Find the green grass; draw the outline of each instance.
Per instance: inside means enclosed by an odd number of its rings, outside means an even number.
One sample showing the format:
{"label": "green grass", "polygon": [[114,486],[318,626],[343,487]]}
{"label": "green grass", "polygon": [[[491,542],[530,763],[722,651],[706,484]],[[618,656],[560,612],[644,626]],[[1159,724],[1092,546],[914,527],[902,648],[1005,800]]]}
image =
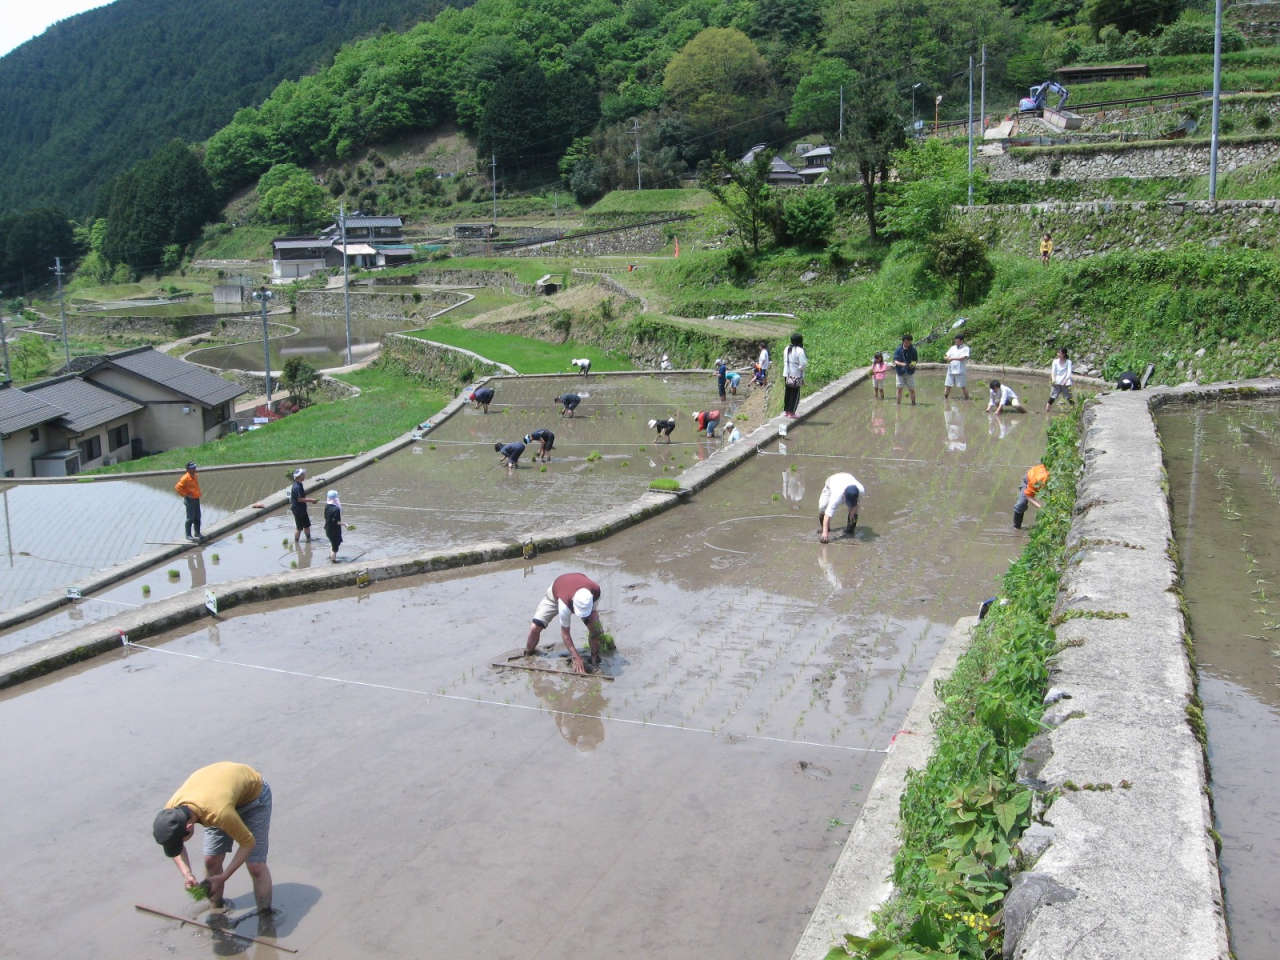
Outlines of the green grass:
{"label": "green grass", "polygon": [[632,213],[642,214],[697,212],[712,203],[711,195],[703,189],[654,189],[650,190],[616,190],[604,195],[587,213],[587,218],[601,214]]}
{"label": "green grass", "polygon": [[243,259],[266,260],[271,258],[272,252],[271,240],[290,231],[277,226],[247,224],[234,227],[224,223],[206,225],[193,249],[192,259],[238,260]]}
{"label": "green grass", "polygon": [[469,350],[494,361],[507,364],[523,374],[544,373],[572,373],[568,362],[574,358],[587,357],[591,359],[593,372],[631,370],[636,368],[624,357],[607,353],[599,348],[570,341],[559,345],[522,336],[449,326],[433,326],[410,332],[409,335],[439,342]]}
{"label": "green grass", "polygon": [[371,368],[343,375],[339,378],[362,389],[359,397],[317,405],[255,431],[225,438],[200,446],[175,449],[153,456],[90,472],[100,474],[179,468],[192,458],[207,466],[311,458],[364,452],[388,442],[440,410],[451,397],[438,390],[421,387],[407,380]]}
{"label": "green grass", "polygon": [[527,302],[529,298],[484,288],[464,291],[474,295],[473,300],[440,316],[436,322],[443,325],[456,324],[494,310],[517,303]]}
{"label": "green grass", "polygon": [[563,259],[558,260],[522,257],[503,258],[499,257],[464,257],[423,265],[423,268],[455,269],[493,271],[504,271],[514,273],[518,280],[527,283],[534,283],[546,274],[566,274],[566,281],[571,268],[575,264]]}

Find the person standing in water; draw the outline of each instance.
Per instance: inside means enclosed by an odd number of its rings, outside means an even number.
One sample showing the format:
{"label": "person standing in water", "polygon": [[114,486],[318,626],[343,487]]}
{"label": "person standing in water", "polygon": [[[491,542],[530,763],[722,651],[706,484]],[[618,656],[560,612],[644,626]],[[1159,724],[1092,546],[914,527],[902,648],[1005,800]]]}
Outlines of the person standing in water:
{"label": "person standing in water", "polygon": [[468,398],[476,409],[482,409],[483,413],[487,414],[489,406],[494,397],[494,390],[489,387],[484,387],[470,393]]}
{"label": "person standing in water", "polygon": [[970,349],[964,342],[963,334],[957,334],[954,338],[953,346],[949,348],[945,356],[948,366],[944,389],[944,400],[949,398],[950,392],[953,386],[961,388],[965,401],[970,399],[967,389],[967,362],[970,356]]}
{"label": "person standing in water", "polygon": [[311,524],[307,504],[316,504],[319,500],[305,495],[304,481],[307,474],[306,468],[299,468],[293,472],[293,482],[290,489],[289,501],[291,510],[295,523],[295,543],[299,542],[301,536],[305,531],[307,543],[311,543]]}
{"label": "person standing in water", "polygon": [[175,490],[184,500],[185,514],[184,535],[187,540],[198,543],[203,541],[201,530],[202,513],[200,501],[201,492],[197,476],[198,467],[196,462],[192,461],[187,463],[185,472],[175,486]]}
{"label": "person standing in water", "polygon": [[1050,471],[1041,463],[1030,468],[1024,477],[1022,486],[1013,510],[1013,525],[1015,529],[1021,529],[1023,521],[1028,505],[1032,505],[1039,509],[1043,509],[1042,505],[1035,498],[1035,494],[1046,487],[1050,477]]}
{"label": "person standing in water", "polygon": [[518,462],[527,447],[522,441],[513,441],[508,443],[496,442],[494,446],[495,452],[499,453],[501,458],[500,463],[505,463],[510,472],[518,467]]}
{"label": "person standing in water", "polygon": [[829,543],[831,519],[841,503],[848,508],[845,530],[851,536],[855,531],[858,517],[860,496],[865,493],[865,488],[853,475],[846,473],[837,473],[827,479],[819,499],[819,519],[822,543]]}
{"label": "person standing in water", "polygon": [[562,405],[561,418],[567,416],[571,419],[575,417],[575,412],[581,401],[581,396],[573,393],[565,393],[554,398],[553,402]]}
{"label": "person standing in water", "polygon": [[797,410],[807,365],[807,355],[803,347],[803,335],[794,332],[790,339],[790,344],[785,348],[783,362],[784,392],[784,417],[793,419],[798,417]]}
{"label": "person standing in water", "polygon": [[329,538],[329,563],[338,563],[338,549],[342,544],[342,501],[338,499],[338,490],[330,490],[324,497],[324,535]]}
{"label": "person standing in water", "polygon": [[900,406],[904,389],[909,391],[911,405],[916,405],[916,396],[914,375],[918,361],[918,352],[913,343],[913,337],[909,333],[903,335],[901,345],[894,351],[893,364],[895,369],[897,393],[896,401]]}
{"label": "person standing in water", "polygon": [[1051,391],[1044,412],[1049,413],[1052,406],[1059,396],[1065,396],[1069,404],[1074,406],[1074,401],[1072,395],[1073,378],[1072,373],[1072,363],[1065,348],[1059,348],[1057,356],[1051,365]]}

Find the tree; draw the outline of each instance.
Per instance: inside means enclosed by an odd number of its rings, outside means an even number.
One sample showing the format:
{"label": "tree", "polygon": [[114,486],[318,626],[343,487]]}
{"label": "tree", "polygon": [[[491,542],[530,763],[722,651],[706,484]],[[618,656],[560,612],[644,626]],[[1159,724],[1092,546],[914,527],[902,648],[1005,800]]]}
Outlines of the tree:
{"label": "tree", "polygon": [[44,338],[34,333],[26,333],[21,336],[12,352],[12,364],[17,379],[23,380],[35,378],[46,372],[51,363],[50,353]]}
{"label": "tree", "polygon": [[905,138],[902,119],[893,108],[892,88],[882,85],[868,88],[864,83],[864,92],[856,106],[846,112],[845,135],[837,144],[835,179],[849,182],[856,177],[862,186],[865,216],[871,241],[878,241],[878,187],[887,183],[889,166],[893,152],[904,144]]}
{"label": "tree", "polygon": [[849,98],[849,105],[853,106],[855,97],[861,93],[861,77],[842,61],[834,58],[826,58],[820,61],[799,81],[788,120],[789,125],[798,132],[808,131],[821,132],[826,138],[834,139],[840,128],[841,87]]}
{"label": "tree", "polygon": [[1153,4],[1143,0],[1086,0],[1082,14],[1096,32],[1111,24],[1121,33],[1136,31],[1142,34],[1150,34],[1161,25],[1174,22],[1182,8],[1182,4]]}
{"label": "tree", "polygon": [[698,133],[706,134],[722,150],[751,133],[739,127],[745,122],[766,112],[775,100],[769,65],[750,39],[739,30],[731,28],[707,28],[689,41],[667,64],[664,73],[663,87],[672,106],[683,113]]}
{"label": "tree", "polygon": [[834,198],[824,188],[807,188],[784,202],[782,212],[787,231],[791,238],[801,246],[814,247],[823,245],[834,227],[836,208]]}
{"label": "tree", "polygon": [[[954,206],[967,202],[968,175],[966,154],[959,144],[952,144],[936,137],[920,141],[915,141],[893,155],[893,165],[897,172],[899,182],[893,186],[884,210],[885,223],[889,229],[909,239],[924,242],[945,231],[955,218]],[[979,167],[975,172],[975,201],[986,203],[986,171]]]}
{"label": "tree", "polygon": [[292,357],[285,361],[280,380],[281,386],[291,394],[302,400],[305,404],[319,386],[320,374],[308,361],[301,357]]}
{"label": "tree", "polygon": [[934,271],[943,281],[953,286],[955,291],[955,304],[958,308],[980,302],[989,291],[995,276],[995,269],[988,256],[988,246],[977,234],[957,226],[953,226],[932,239],[929,246],[931,262]]}
{"label": "tree", "polygon": [[318,184],[309,172],[293,164],[278,164],[263,174],[258,183],[259,215],[269,221],[284,220],[299,226],[324,220],[332,214],[331,201],[324,188]]}
{"label": "tree", "polygon": [[175,140],[151,157],[117,177],[111,184],[101,253],[114,263],[127,263],[135,272],[160,266],[165,246],[172,244],[186,245],[196,238],[204,224],[217,213],[216,195],[211,181],[200,161],[185,144]]}
{"label": "tree", "polygon": [[760,150],[746,163],[731,160],[722,152],[704,169],[701,179],[701,186],[711,194],[737,227],[737,235],[745,250],[748,244],[754,253],[759,253],[761,243],[776,209],[776,202],[768,179],[771,172],[773,153],[767,150]]}

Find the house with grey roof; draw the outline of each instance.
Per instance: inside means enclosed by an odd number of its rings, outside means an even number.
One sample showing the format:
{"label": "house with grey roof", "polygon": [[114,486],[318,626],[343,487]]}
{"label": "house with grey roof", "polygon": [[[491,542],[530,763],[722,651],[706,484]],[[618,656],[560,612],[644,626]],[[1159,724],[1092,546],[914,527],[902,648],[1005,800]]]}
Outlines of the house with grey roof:
{"label": "house with grey roof", "polygon": [[[775,155],[772,161],[768,179],[770,184],[791,186],[804,184],[804,180],[793,166],[779,156]],[[768,150],[768,144],[756,144],[742,157],[741,164],[750,164],[759,153]]]}
{"label": "house with grey roof", "polygon": [[0,384],[0,477],[25,477],[34,475],[33,458],[48,451],[51,432],[50,426],[66,415],[67,411],[39,397],[15,388],[7,382]]}
{"label": "house with grey roof", "polygon": [[172,357],[147,346],[104,356],[97,364],[81,374],[84,380],[137,401],[145,408],[138,417],[145,451],[158,451],[204,443],[234,430],[233,401],[248,391],[200,366]]}
{"label": "house with grey roof", "polygon": [[370,268],[394,265],[412,260],[415,248],[405,243],[403,218],[397,215],[385,216],[365,216],[357,214],[345,218],[346,246],[342,244],[342,228],[337,222],[314,236],[282,237],[273,240],[272,272],[277,279],[291,279],[308,276],[316,270],[342,266],[344,250],[352,267]]}
{"label": "house with grey roof", "polygon": [[822,145],[808,150],[801,155],[804,164],[797,172],[806,182],[811,184],[817,182],[828,174],[834,157],[834,149],[829,145]]}
{"label": "house with grey roof", "polygon": [[63,412],[59,417],[42,423],[44,450],[30,456],[32,476],[63,476],[130,458],[133,440],[138,432],[138,414],[145,409],[143,404],[117,392],[89,383],[72,373],[27,386],[23,393]]}

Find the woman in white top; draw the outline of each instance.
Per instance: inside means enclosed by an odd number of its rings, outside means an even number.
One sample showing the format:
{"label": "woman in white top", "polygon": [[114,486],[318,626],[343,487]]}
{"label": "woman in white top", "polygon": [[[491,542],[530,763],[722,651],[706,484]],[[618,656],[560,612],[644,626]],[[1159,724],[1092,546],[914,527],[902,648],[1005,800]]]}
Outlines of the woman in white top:
{"label": "woman in white top", "polygon": [[796,333],[791,335],[790,344],[784,351],[783,372],[785,386],[784,397],[784,416],[788,418],[797,418],[796,411],[807,365],[807,356],[803,348],[802,334]]}
{"label": "woman in white top", "polygon": [[1072,363],[1065,348],[1060,348],[1051,366],[1051,391],[1045,409],[1046,413],[1050,412],[1050,408],[1060,395],[1065,396],[1070,405],[1074,405],[1071,389],[1073,384],[1072,373]]}

